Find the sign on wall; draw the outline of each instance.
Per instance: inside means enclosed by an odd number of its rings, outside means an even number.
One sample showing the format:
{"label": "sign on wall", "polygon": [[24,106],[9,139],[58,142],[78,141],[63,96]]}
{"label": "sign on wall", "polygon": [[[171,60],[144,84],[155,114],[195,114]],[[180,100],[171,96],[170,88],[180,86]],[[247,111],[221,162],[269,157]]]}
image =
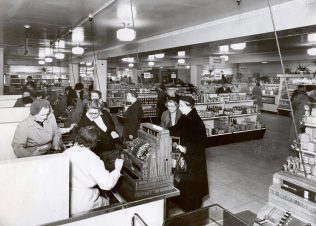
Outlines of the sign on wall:
{"label": "sign on wall", "polygon": [[215,68],[224,68],[225,64],[225,59],[220,57],[209,57],[209,64]]}
{"label": "sign on wall", "polygon": [[172,73],[171,76],[171,78],[174,78],[172,79],[176,78],[176,74],[174,73]]}

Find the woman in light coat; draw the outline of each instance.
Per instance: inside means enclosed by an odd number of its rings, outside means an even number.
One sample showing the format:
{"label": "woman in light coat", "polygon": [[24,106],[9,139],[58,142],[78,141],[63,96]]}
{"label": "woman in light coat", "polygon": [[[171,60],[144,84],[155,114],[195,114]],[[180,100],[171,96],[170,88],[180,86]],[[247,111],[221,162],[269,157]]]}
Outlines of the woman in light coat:
{"label": "woman in light coat", "polygon": [[49,101],[44,99],[40,99],[33,102],[30,107],[30,116],[18,124],[11,144],[13,148],[15,154],[18,158],[34,156],[41,155],[58,152],[62,148],[61,133],[59,128],[58,128],[54,114],[51,113],[51,107]]}
{"label": "woman in light coat", "polygon": [[98,138],[98,130],[93,126],[87,126],[80,129],[77,136],[75,145],[64,152],[70,158],[71,166],[71,214],[73,214],[108,205],[109,201],[104,197],[100,196],[100,190],[94,186],[98,185],[101,190],[111,190],[116,184],[120,176],[120,172],[123,165],[123,159],[116,159],[115,164],[115,168],[111,173],[106,169],[102,160],[93,152],[90,150],[96,145]]}
{"label": "woman in light coat", "polygon": [[175,97],[171,97],[166,101],[165,106],[166,106],[168,110],[167,110],[162,113],[161,120],[161,127],[166,128],[166,129],[170,127],[175,125],[177,123],[181,116],[182,115],[181,112],[178,107],[178,99],[175,98]]}

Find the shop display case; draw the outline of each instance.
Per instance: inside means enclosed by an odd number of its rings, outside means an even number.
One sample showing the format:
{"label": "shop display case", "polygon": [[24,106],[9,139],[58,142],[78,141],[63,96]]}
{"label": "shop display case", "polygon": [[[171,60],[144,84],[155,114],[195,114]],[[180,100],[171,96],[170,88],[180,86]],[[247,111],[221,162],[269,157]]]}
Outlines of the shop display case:
{"label": "shop display case", "polygon": [[252,139],[258,139],[263,137],[265,129],[257,120],[257,111],[253,98],[245,93],[231,93],[227,94],[204,94],[196,97],[196,103],[195,107],[202,120],[204,121],[208,138],[208,145],[212,146]]}
{"label": "shop display case", "polygon": [[69,74],[61,73],[63,74],[52,73],[48,74],[40,73],[6,73],[4,77],[5,77],[4,82],[4,86],[10,87],[9,88],[9,94],[20,94],[21,90],[22,89],[23,89],[26,83],[26,80],[27,76],[32,76],[32,80],[35,82],[37,90],[38,89],[42,89],[43,84],[44,85],[48,85],[52,87],[65,87],[69,85]]}
{"label": "shop display case", "polygon": [[267,84],[263,84],[262,95],[262,99],[263,105],[262,110],[265,111],[278,113],[277,109],[278,105],[277,106],[278,101],[279,85],[280,84],[271,84],[265,83]]}
{"label": "shop display case", "polygon": [[125,95],[126,89],[126,85],[118,84],[108,84],[107,87],[107,100],[108,106],[110,109],[111,110],[115,108],[119,108],[123,107],[123,104],[126,98],[126,93]]}
{"label": "shop display case", "polygon": [[[143,112],[142,118],[142,122],[150,122],[152,123],[156,121],[157,119],[156,109],[157,103],[158,94],[150,92],[146,93],[142,92],[144,93],[138,93],[138,99],[140,102],[142,106]],[[121,123],[123,123],[124,119],[124,114],[123,109],[120,109],[117,115],[118,121]],[[125,104],[125,99],[123,103]]]}
{"label": "shop display case", "polygon": [[289,116],[290,114],[290,105],[289,101],[290,101],[286,90],[286,86],[285,83],[287,83],[288,87],[289,96],[291,97],[294,91],[297,87],[299,85],[303,85],[307,87],[309,86],[313,86],[316,84],[316,80],[311,76],[313,75],[303,74],[304,75],[298,74],[278,74],[277,77],[280,78],[279,91],[276,103],[278,105],[277,109],[279,114]]}

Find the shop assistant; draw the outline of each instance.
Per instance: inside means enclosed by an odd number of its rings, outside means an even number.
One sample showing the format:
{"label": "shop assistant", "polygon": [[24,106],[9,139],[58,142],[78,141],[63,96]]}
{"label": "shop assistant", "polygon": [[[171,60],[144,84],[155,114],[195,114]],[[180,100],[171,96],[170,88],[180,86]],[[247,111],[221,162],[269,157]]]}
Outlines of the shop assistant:
{"label": "shop assistant", "polygon": [[124,117],[123,137],[127,140],[131,140],[137,138],[138,136],[137,132],[140,127],[142,115],[142,108],[141,103],[137,100],[138,95],[137,95],[136,91],[131,90],[127,92],[126,96],[127,102],[131,103],[131,104],[127,109],[125,112]]}
{"label": "shop assistant", "polygon": [[30,116],[18,124],[11,144],[13,148],[15,154],[18,158],[34,156],[46,154],[49,152],[58,152],[62,146],[60,129],[58,128],[55,117],[51,112],[51,107],[49,101],[44,99],[40,99],[33,102],[30,107]]}

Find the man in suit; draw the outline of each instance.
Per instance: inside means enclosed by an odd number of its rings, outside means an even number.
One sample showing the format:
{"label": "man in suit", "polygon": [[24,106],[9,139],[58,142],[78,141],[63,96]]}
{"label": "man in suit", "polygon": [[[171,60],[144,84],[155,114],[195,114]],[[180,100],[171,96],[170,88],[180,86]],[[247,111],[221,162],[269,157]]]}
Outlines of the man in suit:
{"label": "man in suit", "polygon": [[129,107],[125,106],[126,107],[124,115],[124,119],[123,136],[126,140],[132,140],[138,137],[138,130],[140,127],[142,115],[142,108],[141,103],[140,103],[137,98],[138,96],[135,90],[129,90],[126,95],[127,101],[128,102],[132,104]]}

